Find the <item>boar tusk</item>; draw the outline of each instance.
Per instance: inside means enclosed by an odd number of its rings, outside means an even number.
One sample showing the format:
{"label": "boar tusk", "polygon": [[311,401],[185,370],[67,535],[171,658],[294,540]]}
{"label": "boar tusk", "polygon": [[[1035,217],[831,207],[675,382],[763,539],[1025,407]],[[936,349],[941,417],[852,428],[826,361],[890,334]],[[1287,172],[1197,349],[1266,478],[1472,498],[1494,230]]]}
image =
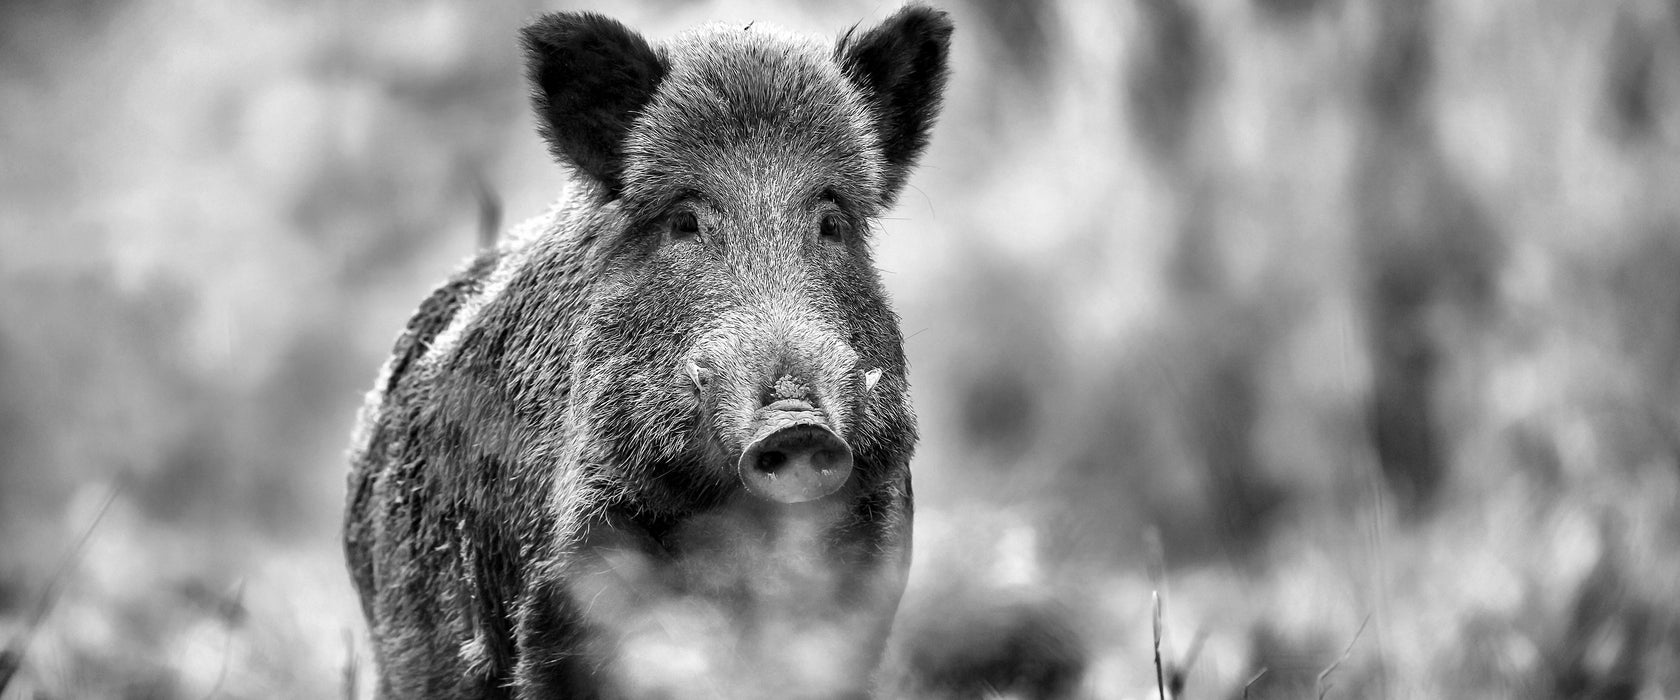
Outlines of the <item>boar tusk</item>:
{"label": "boar tusk", "polygon": [[865,394],[870,393],[876,385],[882,375],[882,371],[879,367],[868,371],[865,375]]}
{"label": "boar tusk", "polygon": [[713,373],[709,370],[701,367],[696,363],[690,361],[687,365],[687,373],[697,389],[706,389]]}

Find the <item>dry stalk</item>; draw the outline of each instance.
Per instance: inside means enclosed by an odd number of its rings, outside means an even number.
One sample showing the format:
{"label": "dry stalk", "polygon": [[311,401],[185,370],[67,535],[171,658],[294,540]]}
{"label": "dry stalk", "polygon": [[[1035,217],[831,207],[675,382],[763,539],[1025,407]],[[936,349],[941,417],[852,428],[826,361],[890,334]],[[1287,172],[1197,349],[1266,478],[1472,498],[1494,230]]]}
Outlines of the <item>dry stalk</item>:
{"label": "dry stalk", "polygon": [[1367,614],[1342,655],[1317,675],[1315,682],[1319,689],[1317,696],[1318,700],[1323,700],[1330,687],[1323,684],[1327,678],[1339,665],[1350,657],[1352,649],[1359,639],[1370,620],[1370,614]]}
{"label": "dry stalk", "polygon": [[1161,645],[1162,619],[1159,591],[1152,591],[1153,613],[1153,638],[1154,660],[1158,692],[1160,700],[1165,700],[1166,696],[1164,683],[1162,662],[1160,649]]}
{"label": "dry stalk", "polygon": [[123,487],[123,482],[119,480],[113,484],[93,517],[84,528],[74,545],[64,557],[48,582],[24,627],[0,653],[0,693],[5,690],[17,670],[21,669],[30,642],[62,594],[64,580],[79,561],[90,538]]}
{"label": "dry stalk", "polygon": [[1249,700],[1249,695],[1251,687],[1270,670],[1266,667],[1261,667],[1243,686],[1242,696],[1243,700]]}

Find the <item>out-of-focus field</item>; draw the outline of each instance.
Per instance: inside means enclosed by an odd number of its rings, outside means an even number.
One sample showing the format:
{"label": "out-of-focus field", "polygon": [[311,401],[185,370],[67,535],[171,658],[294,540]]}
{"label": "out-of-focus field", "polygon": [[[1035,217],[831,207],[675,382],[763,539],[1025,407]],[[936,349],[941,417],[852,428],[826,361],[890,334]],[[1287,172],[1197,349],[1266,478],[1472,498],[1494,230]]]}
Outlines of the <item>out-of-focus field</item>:
{"label": "out-of-focus field", "polygon": [[[1032,659],[1014,697],[1059,687],[1073,698],[1155,698],[1152,592],[1159,592],[1165,681],[1203,698],[1535,697],[1680,697],[1680,5],[1663,1],[1130,0],[957,3],[953,81],[933,147],[878,241],[878,259],[903,317],[923,438],[917,461],[916,563],[900,621],[904,662],[961,667],[963,657]],[[479,178],[501,196],[511,221],[541,211],[563,182],[531,127],[513,32],[543,8],[459,2],[150,2],[10,3],[0,10],[0,637],[15,668],[5,698],[330,698],[368,684],[364,632],[336,539],[353,412],[410,309],[474,247]],[[720,2],[595,5],[658,38],[710,19],[755,19],[828,35],[887,15],[888,2]],[[100,512],[84,550],[57,572]],[[1017,631],[1060,629],[1055,644]],[[1015,653],[982,647],[1025,639]]]}

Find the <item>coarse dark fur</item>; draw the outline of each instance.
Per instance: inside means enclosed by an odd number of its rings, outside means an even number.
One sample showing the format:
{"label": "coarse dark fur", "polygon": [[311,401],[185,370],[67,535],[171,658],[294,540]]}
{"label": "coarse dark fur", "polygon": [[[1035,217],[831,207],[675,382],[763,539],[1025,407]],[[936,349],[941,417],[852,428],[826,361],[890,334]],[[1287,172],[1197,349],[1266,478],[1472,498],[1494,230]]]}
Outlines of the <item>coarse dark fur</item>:
{"label": "coarse dark fur", "polygon": [[[523,31],[540,130],[573,177],[562,203],[479,254],[428,299],[409,323],[364,408],[353,449],[345,532],[348,560],[375,646],[381,697],[481,698],[688,696],[701,686],[722,697],[852,697],[867,694],[908,566],[911,501],[909,462],[915,440],[900,332],[870,258],[870,222],[889,208],[926,145],[943,89],[951,25],[943,12],[913,6],[832,45],[757,26],[713,26],[656,46],[614,21],[593,14],[547,14]],[[840,491],[808,503],[774,504],[744,493],[735,469],[759,409],[791,388],[806,396],[853,451],[856,467]]]}

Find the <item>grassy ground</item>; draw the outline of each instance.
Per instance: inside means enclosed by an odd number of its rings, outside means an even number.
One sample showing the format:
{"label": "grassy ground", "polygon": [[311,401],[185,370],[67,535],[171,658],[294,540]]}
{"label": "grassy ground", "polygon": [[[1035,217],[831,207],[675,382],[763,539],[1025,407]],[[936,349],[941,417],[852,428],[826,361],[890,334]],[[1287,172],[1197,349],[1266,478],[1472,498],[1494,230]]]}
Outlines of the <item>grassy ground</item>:
{"label": "grassy ground", "polygon": [[[903,317],[924,438],[918,457],[916,561],[894,662],[904,694],[1155,698],[1158,674],[1184,698],[1676,697],[1680,686],[1680,140],[1680,8],[1665,2],[1238,0],[1013,3],[958,3],[954,82],[933,147],[879,241],[878,258]],[[478,177],[500,193],[512,218],[540,212],[562,181],[528,123],[513,30],[541,8],[452,2],[207,4],[78,2],[0,8],[0,541],[0,642],[23,638],[4,697],[334,697],[368,685],[362,626],[335,539],[352,414],[407,313],[472,247]],[[874,4],[723,1],[602,7],[658,38],[701,20],[751,17],[825,34],[886,14]]]}

